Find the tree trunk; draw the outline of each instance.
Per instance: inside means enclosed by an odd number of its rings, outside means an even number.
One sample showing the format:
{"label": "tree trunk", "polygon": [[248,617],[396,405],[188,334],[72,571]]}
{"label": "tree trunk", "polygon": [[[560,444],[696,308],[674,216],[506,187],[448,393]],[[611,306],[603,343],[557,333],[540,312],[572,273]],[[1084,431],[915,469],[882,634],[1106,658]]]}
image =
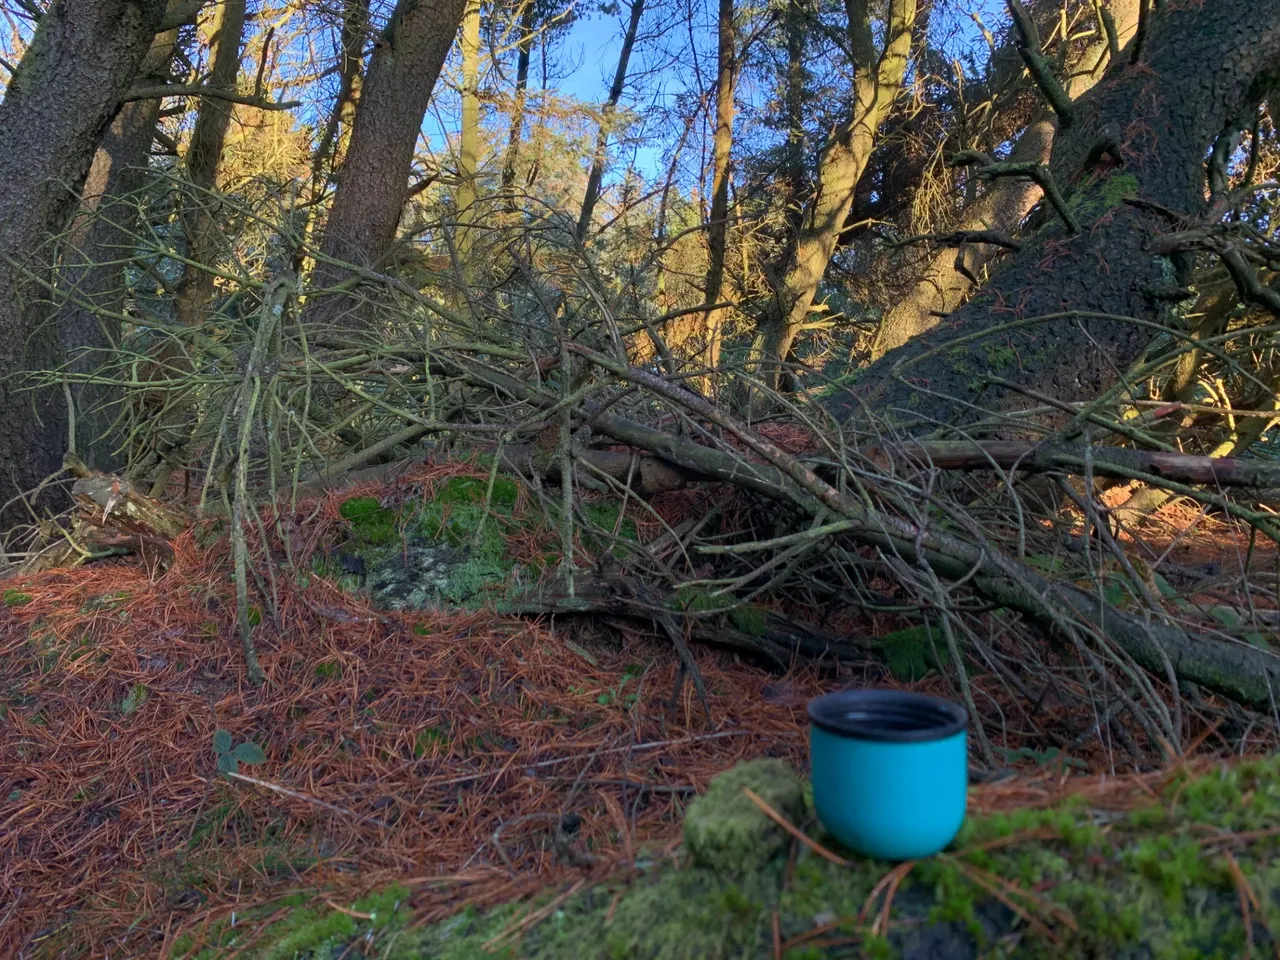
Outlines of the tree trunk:
{"label": "tree trunk", "polygon": [[[712,195],[708,233],[708,265],[705,288],[706,304],[711,305],[721,302],[727,244],[730,191],[730,168],[733,139],[734,102],[737,70],[735,45],[734,0],[719,0],[718,19],[718,65]],[[704,331],[706,339],[705,363],[711,370],[718,366],[722,329],[728,313],[727,309],[710,306],[704,318]]]}
{"label": "tree trunk", "polygon": [[[956,253],[944,249],[933,256],[910,292],[885,314],[872,349],[873,360],[936,325],[943,316],[957,308],[973,287],[967,276],[977,276],[1001,251],[995,245],[969,244]],[[976,201],[967,208],[955,228],[960,231],[991,230],[1008,235],[1016,231],[1043,194],[1038,185],[1028,179],[999,179]],[[1037,113],[1020,136],[1009,161],[1048,164],[1057,127],[1053,112],[1046,108]],[[1103,35],[1086,49],[1078,61],[1071,65],[1071,72],[1063,87],[1072,99],[1083,96],[1101,77],[1108,62],[1109,40]],[[1124,50],[1136,30],[1140,0],[1111,0],[1108,5],[1120,47]],[[957,269],[958,258],[965,270]]]}
{"label": "tree trunk", "polygon": [[[189,260],[210,268],[217,257],[217,242],[209,192],[214,188],[234,105],[220,98],[205,96],[201,100],[186,159],[187,172],[193,189],[188,194],[183,218]],[[211,69],[206,85],[212,89],[234,92],[241,62],[241,48],[246,20],[246,0],[223,0],[217,9],[211,46]],[[212,273],[188,263],[177,289],[177,317],[180,323],[191,325],[201,322],[216,293]]]}
{"label": "tree trunk", "polygon": [[504,158],[501,183],[504,191],[510,191],[514,185],[523,131],[524,112],[526,104],[529,69],[534,36],[534,0],[525,0],[521,13],[520,34],[518,45],[515,85],[515,94],[510,114],[508,142]]}
{"label": "tree trunk", "polygon": [[[33,279],[48,277],[48,243],[64,229],[103,137],[158,30],[165,11],[165,0],[56,0],[45,13],[18,68],[10,78],[0,109],[0,272],[0,436],[0,505],[61,469],[67,438],[67,411],[61,395],[23,392],[11,376],[25,370],[54,368],[62,356],[54,324],[43,324],[42,289]],[[30,516],[15,508],[0,515],[0,527]]]}
{"label": "tree trunk", "polygon": [[835,130],[819,156],[817,193],[807,206],[782,279],[775,292],[774,300],[761,324],[761,379],[775,388],[781,378],[782,366],[807,316],[854,200],[854,193],[872,152],[878,128],[898,95],[909,58],[916,7],[915,0],[891,0],[883,55],[875,51],[868,5],[862,0],[851,0],[849,7],[849,37],[855,60],[854,101],[850,117]]}
{"label": "tree trunk", "polygon": [[[408,181],[417,140],[430,98],[458,29],[467,0],[399,0],[389,22],[378,38],[362,88],[348,151],[339,175],[337,192],[321,240],[321,261],[315,269],[314,286],[336,287],[350,276],[340,262],[376,265],[392,245],[408,191]],[[362,323],[358,297],[333,295],[318,300],[308,312],[308,321],[355,325]]]}
{"label": "tree trunk", "polygon": [[[880,358],[860,375],[858,389],[834,395],[828,402],[837,415],[851,416],[868,402],[897,418],[942,423],[977,418],[979,406],[999,411],[1046,401],[1065,403],[1095,398],[1138,358],[1157,332],[1150,324],[1180,326],[1164,292],[1187,282],[1191,258],[1147,251],[1150,239],[1173,228],[1165,216],[1126,201],[1133,196],[1193,219],[1206,213],[1205,157],[1220,131],[1250,116],[1276,76],[1280,55],[1280,0],[1221,0],[1213,5],[1167,4],[1151,14],[1142,63],[1114,63],[1102,82],[1075,105],[1076,122],[1055,142],[1050,170],[1081,230],[1073,234],[1057,222],[1042,228],[974,299],[932,330]],[[1120,131],[1121,169],[1101,151],[1107,131]]]}
{"label": "tree trunk", "polygon": [[638,33],[638,29],[645,5],[645,0],[631,0],[630,16],[620,52],[618,64],[608,98],[603,107],[595,151],[577,227],[578,241],[584,242],[589,231],[595,207],[600,195],[607,158],[607,146],[617,106],[624,90],[630,58]]}
{"label": "tree trunk", "polygon": [[[139,215],[137,192],[144,186],[161,103],[158,98],[124,103],[106,132],[94,158],[83,188],[79,210],[73,221],[59,276],[59,296],[68,298],[58,309],[57,328],[69,372],[80,375],[93,374],[102,365],[100,351],[118,343],[126,290],[124,257],[136,245]],[[109,432],[115,417],[119,391],[97,384],[70,385],[76,416],[76,452],[89,467],[111,471],[120,465]],[[167,80],[178,34],[175,28],[157,36],[139,72],[138,82],[152,86]]]}
{"label": "tree trunk", "polygon": [[475,236],[472,229],[476,216],[479,135],[480,131],[480,109],[478,83],[480,44],[480,0],[468,0],[462,23],[460,48],[462,60],[461,117],[458,170],[459,184],[456,193],[456,202],[458,222],[457,245],[460,260],[465,268],[470,262]]}

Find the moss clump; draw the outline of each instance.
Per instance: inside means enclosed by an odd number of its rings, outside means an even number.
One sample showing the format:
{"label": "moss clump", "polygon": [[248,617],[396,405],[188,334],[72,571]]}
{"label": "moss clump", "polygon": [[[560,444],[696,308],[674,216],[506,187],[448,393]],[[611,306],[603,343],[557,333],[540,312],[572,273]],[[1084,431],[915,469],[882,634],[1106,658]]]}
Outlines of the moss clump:
{"label": "moss clump", "polygon": [[15,589],[6,589],[3,594],[3,604],[7,607],[20,607],[32,602],[33,598],[31,595]]}
{"label": "moss clump", "polygon": [[[605,548],[609,546],[613,538],[635,542],[639,540],[638,529],[632,517],[620,516],[621,503],[611,498],[590,503],[585,507],[585,512],[590,522],[605,532],[608,536],[593,536],[589,538],[589,546],[595,549]],[[624,555],[626,549],[619,545],[613,545],[613,554],[620,557]]]}
{"label": "moss clump", "polygon": [[371,497],[360,497],[347,500],[339,508],[339,514],[349,522],[353,534],[358,541],[369,546],[384,546],[399,540],[398,519],[396,512],[382,507],[379,499]]}
{"label": "moss clump", "polygon": [[489,483],[487,478],[470,477],[454,477],[439,485],[433,492],[432,501],[439,504],[484,504],[487,500],[494,506],[508,512],[515,506],[519,493],[518,483],[503,477],[494,477],[492,493],[489,498]]}
{"label": "moss clump", "polygon": [[781,815],[793,821],[804,817],[803,785],[792,769],[780,760],[766,758],[742,764],[715,777],[706,794],[693,802],[687,811],[684,824],[684,842],[698,864],[727,875],[742,875],[760,869],[788,845],[790,836],[760,809],[743,791],[749,788]]}
{"label": "moss clump", "polygon": [[760,637],[764,635],[767,626],[766,613],[765,609],[755,604],[748,604],[733,609],[730,613],[730,620],[736,628],[753,637]]}
{"label": "moss clump", "polygon": [[938,665],[939,645],[945,646],[945,638],[940,630],[923,624],[884,635],[872,642],[882,652],[886,663],[895,679],[905,682],[920,680]]}

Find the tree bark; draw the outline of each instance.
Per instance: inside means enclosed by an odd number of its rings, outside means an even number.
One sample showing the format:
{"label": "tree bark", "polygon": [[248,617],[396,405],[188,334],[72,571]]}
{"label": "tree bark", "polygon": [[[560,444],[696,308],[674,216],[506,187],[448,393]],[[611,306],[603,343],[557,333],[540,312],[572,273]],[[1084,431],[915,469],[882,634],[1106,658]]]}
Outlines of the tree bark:
{"label": "tree bark", "polygon": [[760,340],[761,380],[776,388],[782,373],[782,366],[807,317],[854,200],[855,191],[875,145],[877,131],[899,93],[909,58],[916,11],[916,0],[893,0],[890,5],[883,53],[875,51],[869,8],[865,0],[850,0],[848,33],[855,60],[854,101],[849,118],[836,128],[819,156],[817,193],[807,205],[794,246],[771,305],[762,321]]}
{"label": "tree bark", "polygon": [[[187,173],[193,188],[188,195],[183,216],[188,260],[210,267],[217,256],[214,218],[211,213],[209,192],[214,188],[234,105],[218,97],[203,97],[201,101],[186,158]],[[241,48],[246,20],[246,0],[224,0],[217,9],[211,44],[211,69],[205,85],[216,90],[235,91],[241,60]],[[215,296],[214,278],[210,272],[188,263],[177,288],[177,317],[180,323],[191,325],[201,322]]]}
{"label": "tree bark", "polygon": [[[1167,219],[1148,205],[1125,202],[1132,196],[1193,219],[1207,212],[1204,157],[1220,131],[1252,113],[1276,76],[1280,59],[1280,0],[1222,0],[1210,9],[1195,4],[1165,5],[1151,15],[1142,63],[1114,63],[1102,82],[1076,104],[1077,122],[1055,142],[1050,172],[1080,228],[1075,234],[1056,221],[1039,230],[977,296],[938,326],[878,360],[860,374],[857,387],[830,396],[829,407],[838,416],[854,416],[869,403],[898,420],[935,425],[978,418],[982,409],[1000,412],[1026,405],[1028,395],[1067,403],[1095,398],[1138,358],[1161,326],[1181,326],[1162,291],[1187,284],[1191,258],[1159,255],[1145,249],[1152,237],[1172,228]],[[1121,169],[1100,149],[1108,131],[1120,131]]]}
{"label": "tree bark", "polygon": [[[49,239],[64,230],[103,136],[149,49],[165,14],[165,0],[56,0],[43,16],[20,65],[11,77],[0,110],[0,276],[0,428],[0,505],[60,470],[67,443],[67,412],[62,396],[25,392],[12,376],[26,370],[57,368],[62,357],[55,325],[47,322],[38,280],[49,277]],[[0,527],[30,516],[16,508],[0,515]]]}
{"label": "tree bark", "polygon": [[578,241],[584,242],[590,229],[593,214],[600,195],[607,158],[607,147],[617,106],[624,90],[630,59],[638,33],[639,24],[645,7],[645,0],[631,0],[629,21],[624,37],[614,78],[608,98],[603,107],[595,151],[577,227]]}
{"label": "tree bark", "polygon": [[[124,103],[105,134],[95,155],[81,194],[80,208],[73,220],[59,275],[59,298],[67,297],[58,310],[57,329],[70,374],[91,375],[101,367],[101,351],[117,343],[126,293],[124,258],[136,243],[139,211],[137,193],[144,185],[160,107],[158,99]],[[119,392],[103,384],[70,384],[76,417],[76,452],[88,466],[111,471],[120,465],[110,433]],[[164,82],[168,74],[178,34],[176,28],[157,35],[138,74],[141,82]]]}
{"label": "tree bark", "polygon": [[[708,267],[705,286],[705,302],[710,306],[721,302],[727,245],[730,192],[730,170],[733,140],[733,128],[737,66],[735,46],[734,0],[718,0],[718,67],[715,122],[712,199],[708,229]],[[727,307],[710,307],[704,317],[704,332],[706,340],[705,361],[707,367],[713,369],[718,366],[722,329],[728,314]]]}
{"label": "tree bark", "polygon": [[[362,87],[348,151],[338,178],[338,188],[321,240],[322,261],[316,267],[313,285],[323,288],[336,286],[350,278],[350,271],[331,260],[367,266],[376,265],[392,245],[408,191],[408,181],[417,140],[430,98],[458,29],[467,0],[400,0],[378,39]],[[308,321],[353,325],[363,323],[358,298],[338,295],[319,298],[308,312]]]}
{"label": "tree bark", "polygon": [[[943,316],[958,308],[973,287],[968,276],[978,276],[1000,253],[999,246],[969,243],[956,253],[944,249],[931,257],[911,291],[885,313],[872,348],[873,360],[935,326]],[[1017,230],[1043,194],[1039,186],[1030,180],[1008,178],[995,181],[980,198],[966,208],[955,229],[962,231],[992,230],[1009,236]],[[1058,121],[1048,108],[1038,111],[1020,136],[1009,159],[1013,162],[1049,163]],[[1109,42],[1105,34],[1088,47],[1078,61],[1071,65],[1070,74],[1063,86],[1072,99],[1082,96],[1100,80],[1108,60]],[[1108,9],[1113,19],[1119,44],[1124,50],[1136,30],[1140,0],[1109,0]]]}

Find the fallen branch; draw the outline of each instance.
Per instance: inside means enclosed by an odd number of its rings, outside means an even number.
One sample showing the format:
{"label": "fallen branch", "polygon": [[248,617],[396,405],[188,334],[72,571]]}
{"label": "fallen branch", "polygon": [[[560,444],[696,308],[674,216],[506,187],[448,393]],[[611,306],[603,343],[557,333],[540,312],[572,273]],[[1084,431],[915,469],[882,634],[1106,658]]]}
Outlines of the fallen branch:
{"label": "fallen branch", "polygon": [[681,406],[735,435],[768,464],[747,463],[735,455],[675,438],[612,414],[601,414],[591,421],[593,429],[619,440],[645,447],[665,458],[815,514],[824,508],[851,523],[846,535],[916,565],[926,565],[946,579],[964,580],[983,598],[1020,613],[1060,637],[1083,625],[1097,637],[1111,641],[1143,668],[1161,676],[1171,664],[1180,680],[1193,682],[1251,707],[1270,709],[1280,689],[1280,657],[1253,646],[1195,634],[1173,623],[1161,623],[1120,609],[1073,585],[1051,581],[986,542],[968,542],[951,534],[877,510],[827,484],[797,458],[760,437],[711,404],[675,388],[657,376],[602,355],[579,344],[571,344],[571,350],[607,370]]}
{"label": "fallen branch", "polygon": [[1280,488],[1280,464],[1234,458],[1218,458],[1160,451],[1141,451],[1121,447],[1041,444],[1018,441],[943,442],[909,443],[893,448],[865,448],[860,452],[886,467],[896,453],[916,466],[953,470],[1015,469],[1030,472],[1058,472],[1080,475],[1088,469],[1095,475],[1126,479],[1149,479],[1153,477],[1188,484],[1273,491]]}

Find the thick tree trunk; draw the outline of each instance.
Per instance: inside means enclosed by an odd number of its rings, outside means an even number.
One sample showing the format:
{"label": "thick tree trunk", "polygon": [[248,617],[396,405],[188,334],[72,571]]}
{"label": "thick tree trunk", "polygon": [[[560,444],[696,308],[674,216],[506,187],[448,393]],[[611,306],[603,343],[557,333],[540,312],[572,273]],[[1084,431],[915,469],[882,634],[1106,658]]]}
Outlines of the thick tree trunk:
{"label": "thick tree trunk", "polygon": [[794,247],[770,309],[763,319],[760,339],[761,379],[776,388],[786,358],[807,317],[853,203],[855,191],[875,145],[877,131],[899,93],[909,58],[916,8],[915,0],[892,0],[882,55],[874,47],[870,14],[866,2],[849,3],[849,36],[855,60],[854,101],[849,118],[836,129],[819,156],[817,192],[805,210]]}
{"label": "thick tree trunk", "polygon": [[[1142,63],[1115,63],[1101,83],[1075,105],[1076,121],[1055,143],[1051,171],[1081,229],[1073,235],[1057,221],[1042,228],[975,298],[937,327],[874,362],[860,377],[858,388],[831,397],[830,406],[838,415],[855,416],[867,401],[900,420],[926,421],[933,424],[976,419],[978,409],[1008,410],[1023,405],[1093,399],[1141,355],[1161,325],[1180,325],[1164,292],[1186,283],[1189,260],[1148,252],[1147,243],[1172,225],[1149,206],[1126,203],[1132,196],[1193,218],[1206,212],[1205,156],[1221,130],[1250,115],[1280,71],[1280,0],[1221,0],[1213,4],[1167,4],[1151,14]],[[1104,151],[1108,131],[1118,131],[1123,167],[1116,169]]]}
{"label": "thick tree trunk", "polygon": [[515,94],[510,112],[508,141],[504,157],[501,183],[504,191],[509,191],[514,185],[522,138],[531,53],[534,40],[534,0],[525,0],[521,13],[515,82]]}
{"label": "thick tree trunk", "polygon": [[[218,255],[214,220],[211,214],[209,193],[215,185],[234,105],[218,97],[202,97],[186,159],[187,172],[193,188],[186,200],[187,206],[183,216],[189,260],[210,267]],[[223,0],[217,9],[211,48],[211,70],[206,85],[213,89],[234,92],[241,62],[241,48],[246,20],[246,0]],[[214,276],[207,270],[187,264],[177,290],[177,318],[183,324],[200,323],[215,295]]]}
{"label": "thick tree trunk", "polygon": [[[973,287],[968,277],[977,276],[1001,253],[998,245],[968,244],[959,253],[943,249],[932,256],[909,294],[885,313],[871,352],[874,360],[936,325],[942,317],[959,307]],[[1009,235],[1016,231],[1042,195],[1040,187],[1030,180],[1009,178],[995,181],[981,197],[966,208],[955,229],[959,231],[990,230]],[[1009,161],[1048,164],[1058,123],[1047,108],[1036,114],[1018,139]],[[1084,95],[1101,77],[1108,62],[1109,40],[1103,35],[1086,49],[1078,61],[1072,64],[1063,89],[1073,99]],[[1136,30],[1140,0],[1110,0],[1107,6],[1114,22],[1118,43],[1124,50]],[[957,269],[957,257],[963,258],[964,271]]]}
{"label": "thick tree trunk", "polygon": [[[136,244],[139,208],[136,193],[143,187],[160,108],[160,99],[125,102],[109,127],[94,158],[83,189],[79,211],[72,224],[69,241],[62,254],[58,296],[67,298],[58,311],[57,328],[69,372],[88,376],[100,368],[103,358],[101,351],[118,342],[126,281],[123,259]],[[76,414],[76,452],[89,467],[110,471],[120,466],[109,431],[117,413],[113,406],[120,392],[98,384],[72,384],[70,388]],[[149,86],[166,82],[178,34],[176,28],[157,36],[139,72],[138,82]]]}
{"label": "thick tree trunk", "polygon": [[[734,0],[719,0],[718,19],[718,66],[714,144],[712,199],[708,229],[708,267],[705,286],[705,298],[708,306],[721,302],[726,257],[730,192],[730,168],[733,140],[734,105],[737,69],[735,43]],[[706,343],[704,362],[711,369],[718,367],[722,329],[728,313],[726,308],[711,306],[704,317],[704,332]]]}
{"label": "thick tree trunk", "polygon": [[[0,480],[0,505],[60,469],[67,441],[67,412],[61,395],[26,393],[11,376],[25,370],[57,367],[62,355],[54,324],[44,324],[43,291],[32,279],[47,277],[49,240],[64,229],[104,134],[157,33],[165,11],[165,0],[55,0],[44,16],[0,103],[0,268]],[[23,510],[10,510],[0,517],[0,526],[29,517]]]}
{"label": "thick tree trunk", "polygon": [[645,6],[645,0],[631,0],[629,22],[624,36],[617,67],[608,98],[603,107],[595,151],[576,231],[580,242],[585,240],[589,232],[595,207],[599,199],[607,157],[607,147],[617,106],[624,90],[631,55],[638,33],[638,29]]}
{"label": "thick tree trunk", "polygon": [[[314,282],[317,287],[336,287],[349,277],[349,271],[331,260],[367,265],[376,265],[392,245],[408,191],[408,181],[417,140],[430,97],[456,35],[467,0],[400,0],[377,42],[362,88],[348,152],[338,177],[338,189],[321,240],[322,261],[316,266]],[[319,299],[307,314],[310,321],[357,325],[362,322],[358,298],[337,295]]]}

